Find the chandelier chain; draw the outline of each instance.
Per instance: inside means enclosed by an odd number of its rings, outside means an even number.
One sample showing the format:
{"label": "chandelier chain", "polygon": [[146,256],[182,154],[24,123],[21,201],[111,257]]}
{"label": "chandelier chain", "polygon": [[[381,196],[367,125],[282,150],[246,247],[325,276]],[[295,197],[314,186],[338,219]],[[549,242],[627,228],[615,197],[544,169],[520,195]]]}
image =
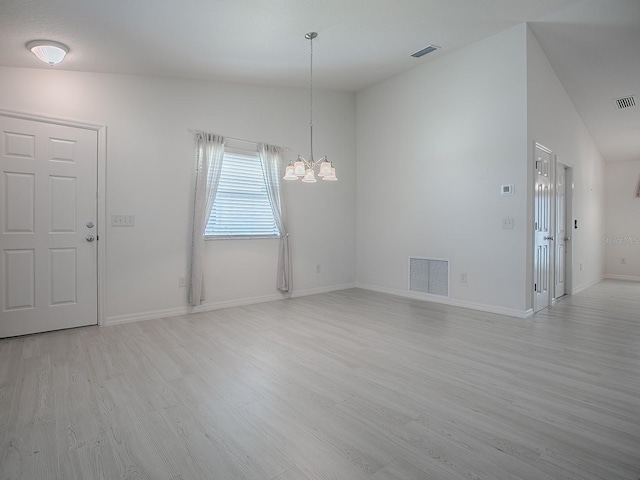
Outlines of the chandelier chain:
{"label": "chandelier chain", "polygon": [[314,160],[313,151],[313,35],[310,35],[310,78],[309,82],[310,90],[310,158],[312,164]]}
{"label": "chandelier chain", "polygon": [[329,162],[326,155],[317,160],[314,159],[313,148],[313,40],[318,36],[317,32],[309,32],[304,37],[310,41],[309,86],[309,117],[310,139],[310,156],[306,160],[302,155],[298,155],[296,162],[290,161],[285,173],[284,180],[290,181],[301,179],[305,183],[316,183],[315,170],[317,166],[318,170],[317,174],[323,181],[337,181],[334,168],[331,162]]}

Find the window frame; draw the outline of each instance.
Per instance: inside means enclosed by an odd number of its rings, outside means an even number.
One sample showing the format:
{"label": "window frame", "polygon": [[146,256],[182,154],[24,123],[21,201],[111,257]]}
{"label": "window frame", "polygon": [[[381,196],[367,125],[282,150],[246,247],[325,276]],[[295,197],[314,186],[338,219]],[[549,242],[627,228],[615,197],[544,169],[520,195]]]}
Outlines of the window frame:
{"label": "window frame", "polygon": [[[204,234],[205,241],[218,240],[244,240],[267,239],[277,239],[281,238],[281,233],[279,232],[275,234],[246,234],[248,235],[236,234],[224,235]],[[257,149],[249,149],[230,146],[225,144],[223,158],[222,168],[224,169],[226,154],[235,155],[239,155],[247,157],[254,157],[259,166],[260,170],[262,170],[261,161]],[[213,211],[213,205],[207,221],[207,227],[209,224]],[[273,209],[267,195],[267,200],[271,209],[272,218],[273,216]],[[267,188],[264,175],[261,176],[265,188]],[[278,230],[277,222],[273,218],[275,229]],[[217,197],[218,192],[216,192]]]}

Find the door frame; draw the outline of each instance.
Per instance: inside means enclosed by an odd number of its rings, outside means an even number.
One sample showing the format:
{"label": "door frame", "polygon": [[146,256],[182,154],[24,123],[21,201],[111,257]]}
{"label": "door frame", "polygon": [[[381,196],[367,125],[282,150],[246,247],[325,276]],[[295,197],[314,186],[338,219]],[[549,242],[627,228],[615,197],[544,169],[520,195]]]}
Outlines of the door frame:
{"label": "door frame", "polygon": [[0,109],[0,115],[11,118],[45,123],[95,131],[97,135],[97,183],[96,187],[97,197],[97,227],[96,236],[98,240],[96,247],[97,253],[97,324],[102,327],[106,318],[106,307],[105,303],[106,297],[106,219],[106,126],[87,123],[52,117]]}
{"label": "door frame", "polygon": [[531,311],[533,315],[551,305],[555,294],[555,285],[553,280],[555,275],[555,270],[553,267],[555,259],[554,254],[555,250],[553,243],[549,249],[548,262],[546,273],[548,288],[548,297],[547,304],[543,307],[536,309],[536,254],[537,236],[536,229],[534,225],[536,216],[535,214],[536,206],[537,168],[536,149],[539,149],[549,155],[549,229],[548,234],[553,238],[555,231],[555,209],[553,205],[555,201],[555,156],[552,150],[538,141],[534,141],[532,147],[532,163],[530,167],[530,171],[533,175],[533,179],[529,181],[531,208],[531,221],[528,232],[532,245],[530,256],[532,266],[530,279],[531,279],[530,289],[531,295]]}
{"label": "door frame", "polygon": [[[562,160],[556,155],[554,155],[554,166],[553,170],[554,176],[554,186],[553,199],[554,207],[553,211],[554,219],[554,230],[556,225],[555,220],[557,213],[557,185],[556,172],[559,165],[565,167],[565,231],[569,240],[565,242],[566,253],[565,254],[565,296],[572,295],[573,235],[573,221],[572,223],[573,213],[574,177],[573,166]],[[553,268],[553,287],[552,304],[555,304],[557,300],[555,289],[556,281],[555,260],[556,248],[553,252],[554,257]],[[554,231],[554,236],[558,233]]]}

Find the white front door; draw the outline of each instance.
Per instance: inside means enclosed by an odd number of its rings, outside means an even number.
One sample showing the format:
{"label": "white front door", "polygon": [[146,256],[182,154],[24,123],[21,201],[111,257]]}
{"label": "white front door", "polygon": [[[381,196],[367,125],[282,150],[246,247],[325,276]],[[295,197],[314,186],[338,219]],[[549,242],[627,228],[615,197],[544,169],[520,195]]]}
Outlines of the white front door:
{"label": "white front door", "polygon": [[566,189],[566,166],[557,163],[556,170],[556,208],[555,253],[555,298],[559,298],[566,294],[566,277],[565,273],[566,263]]}
{"label": "white front door", "polygon": [[536,144],[534,155],[535,162],[534,219],[534,247],[535,251],[534,262],[534,313],[548,306],[550,302],[550,269],[551,253],[550,244],[552,240],[551,231],[551,203],[550,178],[552,162],[552,152],[540,145]]}
{"label": "white front door", "polygon": [[97,324],[97,131],[0,115],[0,238],[1,242],[0,263],[0,338],[86,325]]}

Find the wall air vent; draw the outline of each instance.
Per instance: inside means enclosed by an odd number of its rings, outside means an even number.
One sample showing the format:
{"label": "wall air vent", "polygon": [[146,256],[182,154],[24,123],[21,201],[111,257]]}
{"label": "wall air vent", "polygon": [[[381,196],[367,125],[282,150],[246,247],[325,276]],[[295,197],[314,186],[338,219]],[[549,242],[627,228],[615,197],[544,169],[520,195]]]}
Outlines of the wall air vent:
{"label": "wall air vent", "polygon": [[424,48],[410,55],[413,57],[419,58],[427,54],[436,50],[441,47],[431,44]]}
{"label": "wall air vent", "polygon": [[413,292],[444,296],[449,296],[449,261],[447,260],[422,258],[418,257],[409,257],[409,291]]}
{"label": "wall air vent", "polygon": [[634,95],[630,95],[625,97],[614,99],[614,103],[615,102],[618,109],[625,109],[627,108],[636,106],[636,99]]}

